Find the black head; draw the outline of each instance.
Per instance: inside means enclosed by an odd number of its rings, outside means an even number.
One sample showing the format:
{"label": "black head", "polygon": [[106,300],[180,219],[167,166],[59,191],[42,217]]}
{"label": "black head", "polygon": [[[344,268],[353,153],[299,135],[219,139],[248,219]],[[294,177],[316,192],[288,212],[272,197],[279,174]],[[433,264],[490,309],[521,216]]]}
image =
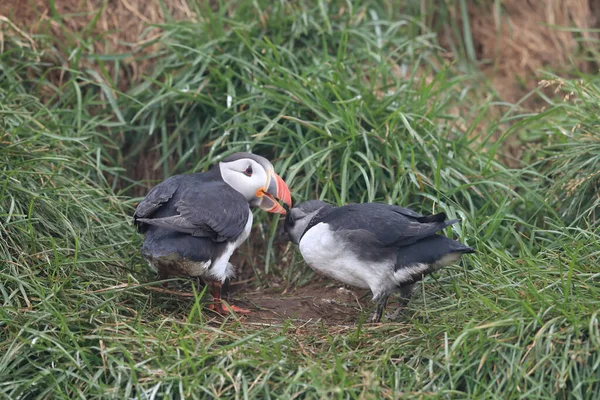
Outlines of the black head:
{"label": "black head", "polygon": [[261,156],[252,153],[244,152],[237,152],[229,155],[220,160],[221,163],[229,163],[240,160],[252,160],[259,164],[266,170],[272,170],[273,166],[269,160]]}
{"label": "black head", "polygon": [[320,200],[311,200],[306,202],[299,204],[290,210],[286,215],[284,226],[284,232],[288,235],[288,239],[294,243],[298,244],[313,218],[323,210],[332,208],[332,206]]}

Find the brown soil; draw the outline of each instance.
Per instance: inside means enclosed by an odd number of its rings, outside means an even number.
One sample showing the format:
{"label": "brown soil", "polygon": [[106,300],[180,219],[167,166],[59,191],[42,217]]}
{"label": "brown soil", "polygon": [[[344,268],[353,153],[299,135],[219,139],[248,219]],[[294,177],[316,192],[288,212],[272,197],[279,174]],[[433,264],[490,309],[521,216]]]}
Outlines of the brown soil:
{"label": "brown soil", "polygon": [[253,323],[270,324],[280,324],[286,320],[291,319],[298,323],[336,325],[354,324],[359,321],[362,311],[368,316],[375,306],[370,300],[370,292],[366,290],[349,289],[338,283],[318,281],[284,294],[278,289],[247,291],[241,291],[232,296],[232,300],[236,305],[248,308],[252,313],[246,318]]}
{"label": "brown soil", "polygon": [[[238,317],[251,324],[268,325],[279,325],[287,321],[291,321],[296,324],[310,325],[323,324],[328,326],[339,325],[353,325],[359,322],[362,316],[366,321],[377,305],[371,301],[371,291],[347,287],[339,283],[322,278],[316,277],[311,283],[299,288],[288,290],[281,287],[262,288],[258,289],[248,285],[249,281],[235,281],[232,285],[223,287],[223,297],[230,304],[249,310],[250,314],[246,315],[238,313]],[[182,281],[170,283],[168,287],[158,286],[143,286],[144,291],[155,293],[160,296],[169,296],[169,304],[187,304],[195,295],[190,285],[197,284],[195,280]],[[222,322],[224,317],[205,308],[205,315],[210,318],[216,323]],[[129,288],[133,287],[129,283],[124,283],[115,287],[106,288],[99,291]],[[393,311],[397,305],[397,299],[390,298],[388,309]],[[202,300],[208,305],[211,301],[211,297],[207,294]]]}

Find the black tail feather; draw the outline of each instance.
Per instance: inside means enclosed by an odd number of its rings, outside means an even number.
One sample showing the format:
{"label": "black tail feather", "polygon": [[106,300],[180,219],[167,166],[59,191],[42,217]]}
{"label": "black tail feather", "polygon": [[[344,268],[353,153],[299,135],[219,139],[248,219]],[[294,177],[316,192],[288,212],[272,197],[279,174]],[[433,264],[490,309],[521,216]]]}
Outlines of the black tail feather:
{"label": "black tail feather", "polygon": [[444,213],[446,212],[442,212],[437,214],[426,216],[424,216],[417,218],[417,221],[423,223],[429,223],[444,222],[448,216]]}

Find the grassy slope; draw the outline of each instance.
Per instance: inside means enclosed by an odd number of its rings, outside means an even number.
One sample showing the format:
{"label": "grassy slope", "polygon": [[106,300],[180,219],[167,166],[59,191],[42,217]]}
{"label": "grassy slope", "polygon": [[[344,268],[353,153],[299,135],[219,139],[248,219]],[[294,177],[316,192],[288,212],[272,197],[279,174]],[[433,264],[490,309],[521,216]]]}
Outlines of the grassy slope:
{"label": "grassy slope", "polygon": [[[0,272],[0,392],[7,397],[164,397],[242,396],[255,397],[367,397],[406,394],[449,397],[547,398],[556,397],[597,398],[600,394],[599,272],[600,243],[592,228],[596,179],[583,180],[587,189],[568,193],[588,214],[565,209],[564,184],[580,178],[569,165],[593,172],[594,164],[581,156],[583,147],[598,159],[592,128],[600,100],[591,77],[578,98],[567,104],[552,105],[548,113],[526,117],[507,114],[488,133],[517,118],[511,134],[554,134],[553,148],[542,143],[535,153],[548,158],[526,169],[511,171],[494,161],[494,148],[479,130],[477,141],[468,139],[491,105],[481,100],[471,79],[441,67],[434,36],[424,33],[411,19],[374,6],[331,5],[258,7],[245,1],[234,13],[204,13],[204,22],[166,25],[163,40],[165,48],[151,79],[126,94],[112,95],[109,75],[104,86],[95,83],[100,79],[75,65],[47,107],[35,99],[43,78],[27,81],[24,67],[36,67],[34,55],[14,43],[0,57],[1,109],[0,250],[6,262]],[[288,320],[283,326],[266,327],[233,319],[209,324],[198,300],[152,294],[143,284],[151,280],[136,252],[139,240],[128,223],[129,204],[113,195],[109,186],[127,181],[119,164],[142,156],[148,138],[159,137],[160,167],[166,174],[205,167],[219,153],[250,147],[272,156],[299,201],[317,195],[335,202],[377,200],[413,206],[425,212],[442,210],[463,220],[454,234],[476,248],[479,253],[423,282],[403,322],[379,326],[315,327]],[[276,267],[279,254],[272,241],[276,220],[257,213],[267,255],[252,257],[257,272],[284,275],[294,284],[307,269],[298,259],[285,272]],[[546,129],[550,126],[569,131],[584,119],[588,136],[566,139]],[[123,290],[124,283],[142,284]],[[113,151],[119,140],[123,153]]]}

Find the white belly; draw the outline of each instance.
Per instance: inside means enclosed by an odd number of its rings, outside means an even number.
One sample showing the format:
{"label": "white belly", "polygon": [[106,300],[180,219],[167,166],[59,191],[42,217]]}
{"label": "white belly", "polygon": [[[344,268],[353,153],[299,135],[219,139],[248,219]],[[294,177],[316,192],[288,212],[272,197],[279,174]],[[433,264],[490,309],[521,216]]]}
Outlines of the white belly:
{"label": "white belly", "polygon": [[389,261],[381,262],[366,262],[361,260],[349,249],[335,239],[334,233],[330,231],[327,224],[319,223],[305,233],[299,244],[299,249],[304,259],[311,268],[321,274],[349,285],[361,288],[370,289],[373,293],[374,298],[378,298],[382,293],[388,291],[390,287],[395,285],[393,281],[393,262]]}
{"label": "white belly", "polygon": [[[228,262],[233,253],[249,236],[252,227],[253,219],[253,215],[250,211],[248,219],[243,232],[237,239],[236,241],[228,244],[226,249],[222,255],[216,260],[208,272],[211,277],[222,282],[224,282],[227,278],[231,278],[234,274],[233,266]],[[208,269],[208,266],[204,267]]]}

